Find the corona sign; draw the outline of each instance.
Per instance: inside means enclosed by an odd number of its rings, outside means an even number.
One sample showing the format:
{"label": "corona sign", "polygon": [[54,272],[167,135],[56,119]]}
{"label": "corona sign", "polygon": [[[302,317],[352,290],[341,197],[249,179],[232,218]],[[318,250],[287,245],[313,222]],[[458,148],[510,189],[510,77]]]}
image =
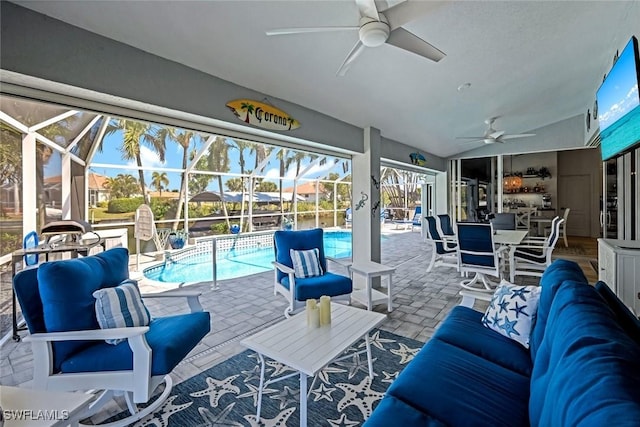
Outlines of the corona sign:
{"label": "corona sign", "polygon": [[266,129],[284,131],[296,129],[300,127],[300,123],[285,112],[271,105],[256,101],[247,99],[239,99],[228,102],[226,105],[234,114],[239,119],[249,124]]}

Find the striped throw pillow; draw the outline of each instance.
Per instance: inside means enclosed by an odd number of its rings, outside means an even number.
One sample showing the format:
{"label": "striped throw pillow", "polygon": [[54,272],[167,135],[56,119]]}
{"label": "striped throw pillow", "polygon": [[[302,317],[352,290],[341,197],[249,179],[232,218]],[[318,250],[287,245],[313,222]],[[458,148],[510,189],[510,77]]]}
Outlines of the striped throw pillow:
{"label": "striped throw pillow", "polygon": [[[96,316],[99,324],[102,329],[143,326],[149,325],[150,319],[150,315],[141,298],[136,282],[132,280],[125,280],[118,286],[109,288],[105,288],[95,291],[92,295],[96,299],[95,306]],[[107,339],[107,343],[115,345],[126,339]]]}
{"label": "striped throw pillow", "polygon": [[309,277],[320,276],[324,273],[320,264],[319,257],[319,249],[317,248],[307,250],[290,250],[290,254],[292,261],[295,278],[305,278]]}

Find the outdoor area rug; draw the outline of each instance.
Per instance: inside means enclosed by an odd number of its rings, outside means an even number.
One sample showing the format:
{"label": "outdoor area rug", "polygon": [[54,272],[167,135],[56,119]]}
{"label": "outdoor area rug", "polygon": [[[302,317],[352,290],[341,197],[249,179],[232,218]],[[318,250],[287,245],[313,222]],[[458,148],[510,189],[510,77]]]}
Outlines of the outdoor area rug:
{"label": "outdoor area rug", "polygon": [[[247,350],[175,386],[170,396],[160,409],[134,425],[139,426],[178,426],[182,427],[245,426],[262,426],[267,427],[299,425],[299,375],[268,386],[264,391],[260,421],[255,419],[259,380],[259,363],[255,352]],[[370,334],[374,373],[374,380],[369,379],[366,353],[355,354],[356,351],[365,349],[364,339],[349,349],[347,354],[354,353],[345,359],[331,364],[319,374],[308,396],[308,426],[359,426],[367,418],[401,370],[408,364],[422,347],[424,343],[379,330],[375,330]],[[292,369],[267,358],[266,378],[276,378],[292,373]],[[313,382],[309,377],[308,384]]]}

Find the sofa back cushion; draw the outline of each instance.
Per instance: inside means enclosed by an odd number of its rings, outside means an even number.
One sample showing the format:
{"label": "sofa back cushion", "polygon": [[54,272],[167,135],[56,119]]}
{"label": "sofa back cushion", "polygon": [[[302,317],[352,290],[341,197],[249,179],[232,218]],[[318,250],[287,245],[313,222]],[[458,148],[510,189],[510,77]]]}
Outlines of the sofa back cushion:
{"label": "sofa back cushion", "polygon": [[544,336],[549,312],[556,293],[563,281],[568,280],[572,280],[587,283],[587,281],[582,270],[576,262],[560,259],[553,262],[545,271],[542,276],[540,281],[541,291],[538,307],[537,315],[531,331],[530,342],[529,342],[532,361],[535,359],[538,347]]}
{"label": "sofa back cushion", "polygon": [[619,426],[636,425],[640,419],[640,394],[637,389],[640,382],[640,348],[619,326],[611,310],[607,308],[595,289],[585,282],[565,280],[557,289],[547,316],[545,331],[534,361],[530,387],[529,413],[531,426],[582,425],[597,426],[612,425]]}
{"label": "sofa back cushion", "polygon": [[619,324],[626,333],[640,345],[640,321],[618,297],[613,292],[606,283],[600,281],[595,284],[595,288],[604,299],[609,307],[613,312]]}
{"label": "sofa back cushion", "polygon": [[[100,329],[95,312],[95,299],[92,294],[98,289],[116,286],[128,277],[128,251],[123,248],[114,248],[97,255],[74,259],[44,263],[38,269],[37,278],[44,319],[44,324],[47,332],[55,332]],[[60,364],[70,355],[90,345],[91,341],[54,342],[54,369],[59,370]]]}

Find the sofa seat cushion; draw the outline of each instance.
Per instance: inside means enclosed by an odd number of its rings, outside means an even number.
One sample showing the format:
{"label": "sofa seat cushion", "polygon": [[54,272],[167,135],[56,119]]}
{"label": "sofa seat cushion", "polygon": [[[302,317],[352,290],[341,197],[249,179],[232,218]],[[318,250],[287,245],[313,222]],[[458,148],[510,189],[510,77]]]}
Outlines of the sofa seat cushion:
{"label": "sofa seat cushion", "polygon": [[[206,311],[186,314],[159,318],[151,321],[148,331],[145,336],[148,344],[152,350],[152,375],[167,375],[210,330],[210,314]],[[64,360],[60,367],[63,373],[106,371],[131,370],[133,366],[133,355],[127,341],[114,345],[110,345],[103,341],[99,341],[95,344],[76,353]]]}
{"label": "sofa seat cushion", "polygon": [[[352,292],[352,280],[348,277],[327,272],[320,276],[305,278],[295,278],[296,292],[296,300],[300,301],[304,301],[308,299],[319,299],[322,295],[335,296],[349,294]],[[282,279],[281,283],[288,289],[290,285],[288,275]]]}
{"label": "sofa seat cushion", "polygon": [[640,348],[618,325],[612,311],[605,305],[595,289],[586,282],[564,281],[557,291],[548,315],[546,331],[535,359],[531,380],[531,397],[529,405],[531,426],[579,425],[592,426],[637,426],[640,419]]}
{"label": "sofa seat cushion", "polygon": [[483,313],[464,306],[457,306],[452,309],[447,318],[436,331],[433,337],[458,347],[501,366],[526,376],[531,376],[532,362],[528,351],[516,342],[502,335],[483,326],[481,322]]}
{"label": "sofa seat cushion", "polygon": [[388,389],[387,394],[400,400],[412,407],[450,426],[472,425],[501,426],[523,426],[528,424],[529,377],[505,368],[455,345],[450,344],[433,336]]}
{"label": "sofa seat cushion", "polygon": [[404,402],[388,394],[384,399],[381,400],[370,418],[368,418],[364,424],[364,427],[410,426],[433,427],[448,427],[444,423],[434,418],[429,414],[423,413]]}

